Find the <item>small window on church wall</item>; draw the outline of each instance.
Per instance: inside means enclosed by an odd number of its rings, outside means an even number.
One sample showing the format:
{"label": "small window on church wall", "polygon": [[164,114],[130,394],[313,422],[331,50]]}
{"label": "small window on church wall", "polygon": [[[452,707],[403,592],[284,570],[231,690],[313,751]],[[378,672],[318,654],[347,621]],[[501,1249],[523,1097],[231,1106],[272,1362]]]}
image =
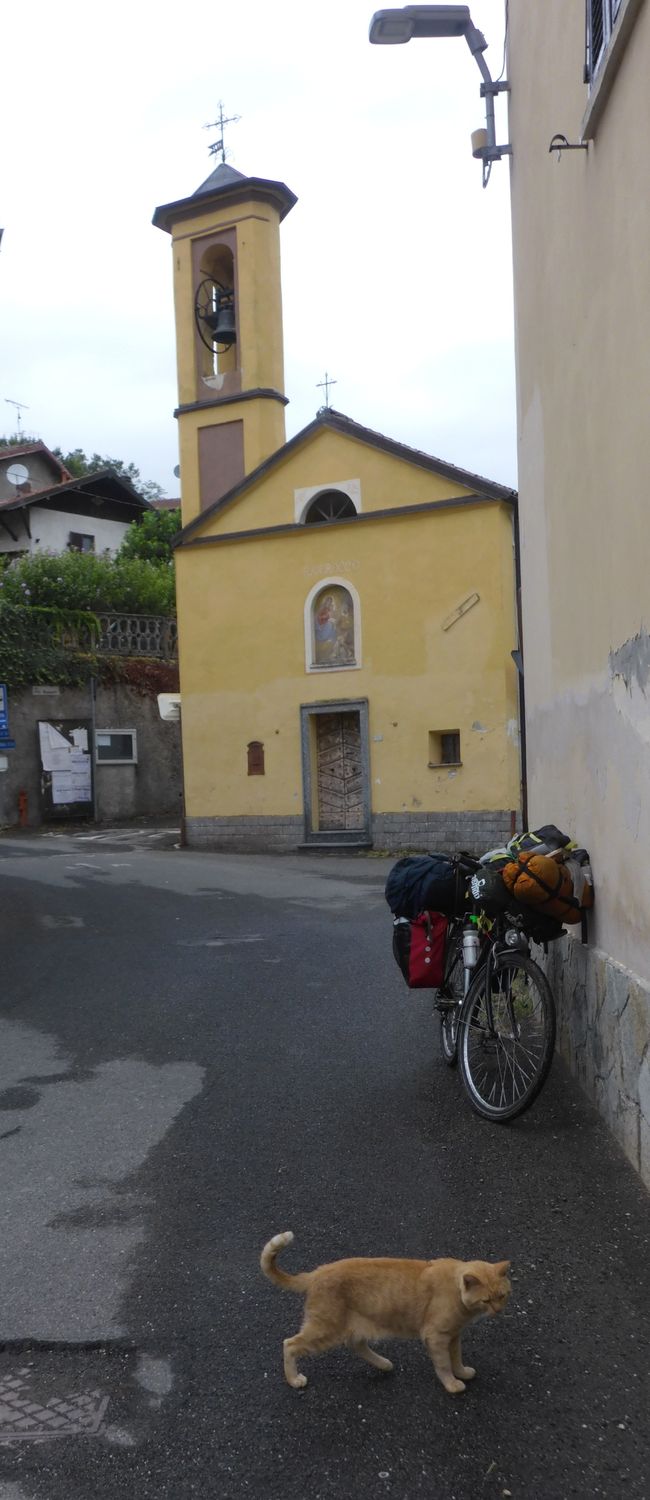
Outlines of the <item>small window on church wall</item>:
{"label": "small window on church wall", "polygon": [[349,590],[339,585],[330,585],[321,590],[315,597],[312,606],[313,640],[313,667],[343,667],[355,665],[354,624],[354,606]]}
{"label": "small window on church wall", "polygon": [[357,512],[353,501],[345,492],[333,489],[323,491],[313,499],[304,516],[304,524],[308,525],[325,523],[350,518],[356,516]]}
{"label": "small window on church wall", "polygon": [[264,742],[254,741],[248,744],[247,748],[248,770],[248,775],[265,775],[264,754]]}

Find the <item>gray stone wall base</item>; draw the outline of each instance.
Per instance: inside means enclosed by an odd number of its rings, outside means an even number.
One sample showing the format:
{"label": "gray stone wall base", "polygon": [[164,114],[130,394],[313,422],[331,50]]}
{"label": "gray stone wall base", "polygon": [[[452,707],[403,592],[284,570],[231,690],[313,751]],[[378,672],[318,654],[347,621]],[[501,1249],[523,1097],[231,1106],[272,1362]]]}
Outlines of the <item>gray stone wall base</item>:
{"label": "gray stone wall base", "polygon": [[374,848],[392,852],[406,850],[456,853],[462,849],[479,856],[489,849],[504,845],[513,835],[513,819],[517,829],[521,829],[520,815],[509,810],[437,813],[423,810],[412,812],[378,814],[373,817],[372,830]]}
{"label": "gray stone wall base", "polygon": [[[511,811],[446,813],[419,812],[379,814],[372,819],[372,843],[375,850],[394,852],[431,850],[454,853],[462,849],[478,854],[503,844],[512,836],[512,816]],[[187,817],[185,824],[186,843],[190,847],[252,852],[289,852],[303,846],[305,837],[303,817],[286,815],[275,817]]]}
{"label": "gray stone wall base", "polygon": [[185,842],[188,847],[246,853],[263,852],[293,852],[304,840],[304,821],[302,816],[273,817],[234,816],[229,818],[186,816],[185,821]]}
{"label": "gray stone wall base", "polygon": [[545,966],[555,994],[558,1013],[558,1048],[584,1090],[599,1111],[645,1184],[650,1188],[650,987],[600,950],[569,937],[550,946]]}

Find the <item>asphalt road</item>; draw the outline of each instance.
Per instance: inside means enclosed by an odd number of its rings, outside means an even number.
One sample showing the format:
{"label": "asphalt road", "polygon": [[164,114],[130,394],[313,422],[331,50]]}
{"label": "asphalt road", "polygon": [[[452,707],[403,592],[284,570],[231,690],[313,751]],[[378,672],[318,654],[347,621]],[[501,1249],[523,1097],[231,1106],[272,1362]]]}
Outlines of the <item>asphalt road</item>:
{"label": "asphalt road", "polygon": [[[3,983],[0,1010],[0,1500],[182,1500],[187,1497],[331,1500],[603,1497],[650,1500],[649,1368],[650,1232],[647,1195],[558,1061],[530,1115],[504,1129],[472,1115],[457,1077],[442,1065],[427,997],[407,993],[390,954],[390,919],[382,896],[387,863],[370,858],[220,856],[179,851],[174,836],[125,831],[100,837],[4,837],[0,842]],[[281,1379],[281,1339],[298,1328],[300,1303],[262,1279],[257,1258],[267,1237],[291,1227],[296,1238],[284,1261],[297,1269],[348,1254],[511,1258],[515,1289],[506,1315],[474,1328],[465,1343],[478,1377],[460,1399],[445,1394],[417,1343],[393,1344],[395,1374],[386,1377],[342,1351],[309,1362],[307,1390],[295,1393]]]}

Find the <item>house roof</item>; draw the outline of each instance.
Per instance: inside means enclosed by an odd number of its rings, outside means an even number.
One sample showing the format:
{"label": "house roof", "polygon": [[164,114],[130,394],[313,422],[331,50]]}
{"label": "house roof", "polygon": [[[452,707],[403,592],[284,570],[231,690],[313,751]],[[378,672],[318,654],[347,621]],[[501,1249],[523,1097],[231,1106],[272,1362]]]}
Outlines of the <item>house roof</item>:
{"label": "house roof", "polygon": [[[197,212],[204,212],[211,200],[218,206],[235,204],[244,200],[266,201],[278,209],[281,221],[295,204],[298,199],[285,184],[279,181],[255,177],[247,177],[225,163],[221,163],[189,197],[155,208],[152,223],[170,234],[175,223],[182,219],[196,217]],[[197,198],[202,201],[197,206]]]}
{"label": "house roof", "polygon": [[67,468],[46,445],[42,440],[34,440],[26,442],[0,447],[0,462],[4,463],[6,459],[13,461],[26,456],[37,453],[43,456],[60,473],[62,481],[68,480],[73,477],[71,473]]}
{"label": "house roof", "polygon": [[182,529],[174,545],[181,546],[201,528],[209,517],[220,513],[234,503],[251,487],[322,429],[334,430],[374,448],[422,468],[431,473],[468,487],[476,500],[497,500],[515,504],[517,497],[515,490],[463,469],[397,441],[364,426],[332,408],[322,408],[315,419],[215,502],[201,511],[200,515]]}
{"label": "house roof", "polygon": [[134,512],[145,511],[151,508],[148,501],[138,494],[129,481],[117,475],[113,469],[107,468],[99,471],[24,494],[0,501],[0,510],[5,511],[20,509],[74,495],[80,498],[86,497],[92,502],[109,500]]}

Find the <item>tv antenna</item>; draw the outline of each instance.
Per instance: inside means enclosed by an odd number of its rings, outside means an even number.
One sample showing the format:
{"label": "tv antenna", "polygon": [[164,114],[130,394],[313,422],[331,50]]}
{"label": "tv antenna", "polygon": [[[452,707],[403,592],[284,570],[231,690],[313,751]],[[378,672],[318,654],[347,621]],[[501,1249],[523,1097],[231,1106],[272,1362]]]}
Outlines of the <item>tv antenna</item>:
{"label": "tv antenna", "polygon": [[224,127],[231,123],[236,123],[242,118],[238,116],[226,117],[223,111],[223,103],[219,100],[219,115],[217,121],[206,124],[203,128],[211,130],[219,130],[220,134],[220,138],[210,144],[208,149],[210,155],[217,155],[220,151],[222,164],[225,164],[227,154],[224,139]]}
{"label": "tv antenna", "polygon": [[13,405],[16,409],[17,432],[21,435],[21,411],[29,409],[27,405],[18,402],[9,398],[4,398],[7,403]]}

